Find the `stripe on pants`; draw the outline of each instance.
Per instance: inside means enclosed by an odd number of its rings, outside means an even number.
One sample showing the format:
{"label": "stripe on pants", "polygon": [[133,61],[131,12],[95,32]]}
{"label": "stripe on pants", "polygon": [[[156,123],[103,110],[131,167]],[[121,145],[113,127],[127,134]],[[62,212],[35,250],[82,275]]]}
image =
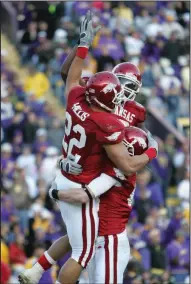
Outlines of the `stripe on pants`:
{"label": "stripe on pants", "polygon": [[95,222],[93,214],[93,200],[91,199],[89,203],[89,210],[90,222],[91,230],[90,228],[91,238],[91,242],[89,254],[86,260],[84,267],[86,267],[92,256],[94,250],[95,236]]}
{"label": "stripe on pants", "polygon": [[109,253],[109,240],[108,236],[105,236],[105,284],[109,284],[110,282],[110,268]]}
{"label": "stripe on pants", "polygon": [[81,255],[78,262],[79,262],[79,264],[83,266],[82,264],[84,256],[85,256],[87,248],[87,231],[86,216],[86,204],[82,204],[82,233],[83,249]]}
{"label": "stripe on pants", "polygon": [[105,238],[105,284],[114,283],[112,284],[117,284],[117,264],[118,258],[117,260],[118,248],[118,239],[117,235],[109,235],[111,236],[107,236],[103,237]]}
{"label": "stripe on pants", "polygon": [[113,249],[114,251],[114,266],[113,264],[114,270],[113,268],[114,274],[114,282],[112,283],[117,284],[117,265],[118,257],[117,259],[118,251],[118,239],[117,235],[113,235],[114,241]]}
{"label": "stripe on pants", "polygon": [[95,225],[95,218],[93,212],[93,200],[90,200],[90,202],[82,205],[82,232],[83,248],[82,253],[79,259],[79,264],[83,267],[85,268],[90,260],[94,251],[95,235],[95,230],[96,232]]}

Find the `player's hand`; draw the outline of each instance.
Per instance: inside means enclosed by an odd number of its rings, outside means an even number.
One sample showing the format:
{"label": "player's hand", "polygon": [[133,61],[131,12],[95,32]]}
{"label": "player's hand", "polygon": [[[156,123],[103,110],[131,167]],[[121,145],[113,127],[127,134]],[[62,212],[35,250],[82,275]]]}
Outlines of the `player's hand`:
{"label": "player's hand", "polygon": [[153,148],[157,151],[156,152],[158,156],[158,145],[157,141],[153,138],[152,134],[148,131],[147,134],[148,142],[148,146],[149,148]]}
{"label": "player's hand", "polygon": [[75,175],[77,175],[81,174],[83,170],[82,167],[82,166],[75,162],[75,158],[71,153],[67,158],[63,159],[61,159],[59,163],[60,169],[61,169],[67,173]]}
{"label": "player's hand", "polygon": [[90,11],[88,11],[85,18],[82,22],[80,26],[80,32],[79,47],[85,47],[89,48],[97,32],[100,30],[101,26],[93,27],[92,19],[93,15],[94,14]]}

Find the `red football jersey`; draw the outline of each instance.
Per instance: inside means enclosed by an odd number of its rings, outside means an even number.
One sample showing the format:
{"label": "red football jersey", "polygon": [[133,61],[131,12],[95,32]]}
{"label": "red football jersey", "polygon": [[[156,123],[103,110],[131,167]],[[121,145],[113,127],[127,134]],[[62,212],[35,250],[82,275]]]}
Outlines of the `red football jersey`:
{"label": "red football jersey", "polygon": [[115,186],[114,186],[107,192],[100,196],[99,209],[98,216],[99,214],[99,226],[98,235],[100,236],[107,235],[118,234],[124,231],[126,226],[128,222],[129,217],[132,210],[132,203],[135,189],[136,179],[136,173],[126,178],[117,168],[111,167],[108,163],[108,166],[106,166],[105,173],[110,176],[114,177],[118,181]]}
{"label": "red football jersey", "polygon": [[[132,208],[132,200],[134,193],[136,181],[136,174],[126,177],[116,168],[112,162],[108,159],[105,166],[104,173],[115,178],[119,180],[122,186],[114,186],[108,191],[104,194],[100,196],[99,215],[99,236],[103,235],[118,234],[125,230],[126,225],[128,221]],[[129,123],[129,126],[138,126],[138,124],[144,122],[146,117],[146,111],[144,107],[138,103],[134,101],[127,101],[123,108],[118,106],[116,109],[115,114],[122,117],[124,119]]]}
{"label": "red football jersey", "polygon": [[120,116],[124,118],[129,124],[129,126],[139,126],[137,125],[145,121],[146,117],[146,109],[140,104],[135,101],[127,101],[124,106],[123,108],[118,106],[116,108],[115,113]]}
{"label": "red football jersey", "polygon": [[63,170],[62,174],[72,181],[79,183],[88,183],[95,178],[100,175],[103,170],[103,166],[106,155],[102,145],[105,144],[116,144],[122,141],[124,137],[123,131],[125,126],[117,116],[113,114],[105,112],[94,112],[89,106],[85,98],[85,87],[77,86],[72,89],[69,94],[67,107],[66,111],[65,134],[63,141],[63,153],[64,157],[70,154],[74,155],[76,160],[83,168],[83,172],[77,176],[65,173]]}

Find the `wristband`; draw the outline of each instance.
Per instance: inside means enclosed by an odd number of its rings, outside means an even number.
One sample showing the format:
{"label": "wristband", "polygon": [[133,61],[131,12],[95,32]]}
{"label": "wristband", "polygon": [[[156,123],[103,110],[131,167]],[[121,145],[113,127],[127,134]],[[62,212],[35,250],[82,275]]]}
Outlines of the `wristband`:
{"label": "wristband", "polygon": [[76,56],[81,57],[79,58],[85,59],[88,53],[88,48],[86,47],[78,47],[76,54]]}
{"label": "wristband", "polygon": [[59,190],[55,189],[54,188],[51,192],[52,197],[57,200],[59,200],[58,194]]}
{"label": "wristband", "polygon": [[148,157],[150,161],[155,158],[156,158],[157,154],[157,152],[155,148],[150,148],[148,149],[144,152]]}

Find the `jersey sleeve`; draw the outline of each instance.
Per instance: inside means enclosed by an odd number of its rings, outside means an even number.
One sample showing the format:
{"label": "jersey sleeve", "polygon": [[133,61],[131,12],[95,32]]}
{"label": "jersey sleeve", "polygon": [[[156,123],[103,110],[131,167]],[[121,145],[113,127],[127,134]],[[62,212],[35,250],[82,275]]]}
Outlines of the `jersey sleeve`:
{"label": "jersey sleeve", "polygon": [[144,107],[141,105],[137,103],[136,112],[137,110],[137,117],[138,123],[143,123],[146,119],[146,111],[145,107]]}
{"label": "jersey sleeve", "polygon": [[101,175],[89,183],[88,186],[93,194],[94,194],[95,198],[99,196],[107,191],[115,185],[117,181],[112,177],[106,174],[102,173]]}
{"label": "jersey sleeve", "polygon": [[96,141],[102,144],[117,144],[121,142],[123,140],[124,136],[124,129],[125,127],[123,123],[114,115],[107,115],[107,113],[104,113],[104,115],[102,114],[97,114],[97,117],[94,116],[92,120],[92,124],[94,124],[94,130],[96,138]]}

